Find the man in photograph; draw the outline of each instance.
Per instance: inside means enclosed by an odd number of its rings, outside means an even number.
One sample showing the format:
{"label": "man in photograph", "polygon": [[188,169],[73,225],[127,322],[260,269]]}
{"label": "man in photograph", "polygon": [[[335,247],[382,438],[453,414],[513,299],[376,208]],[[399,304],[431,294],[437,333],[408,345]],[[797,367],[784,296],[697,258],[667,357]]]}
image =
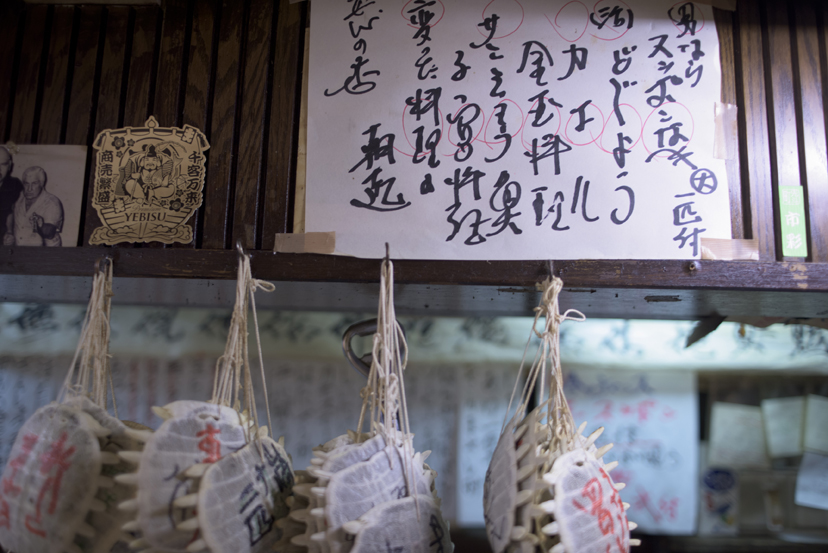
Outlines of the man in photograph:
{"label": "man in photograph", "polygon": [[13,161],[11,153],[4,147],[0,146],[0,227],[3,236],[14,231],[10,228],[6,227],[7,220],[12,213],[14,206],[22,191],[23,186],[20,180],[11,175],[13,168]]}
{"label": "man in photograph", "polygon": [[23,190],[6,222],[6,233],[4,237],[4,245],[31,246],[62,246],[61,234],[63,228],[64,214],[62,203],[57,197],[45,190],[47,175],[41,167],[33,166],[25,170],[22,176]]}

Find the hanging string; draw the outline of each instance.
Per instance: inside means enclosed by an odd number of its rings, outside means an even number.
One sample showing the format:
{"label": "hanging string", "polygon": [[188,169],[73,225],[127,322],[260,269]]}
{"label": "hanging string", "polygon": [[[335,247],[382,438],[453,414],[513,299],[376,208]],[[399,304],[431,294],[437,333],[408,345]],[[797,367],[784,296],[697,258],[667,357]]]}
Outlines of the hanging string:
{"label": "hanging string", "polygon": [[[533,335],[540,340],[532,365],[528,372],[520,397],[515,418],[522,419],[525,415],[532,396],[536,389],[541,391],[541,401],[546,391],[547,422],[551,431],[550,449],[562,448],[567,449],[575,433],[575,424],[563,391],[563,379],[560,358],[560,324],[566,320],[583,321],[587,318],[579,311],[571,309],[561,315],[559,305],[559,295],[564,283],[559,278],[553,277],[538,285],[538,289],[542,292],[540,304],[534,309],[535,315],[530,336],[524,351],[517,380],[514,386],[507,411],[507,417],[515,398]],[[544,318],[543,330],[538,330],[538,324]],[[547,377],[549,381],[547,392],[546,385]],[[504,418],[503,428],[507,424]]]}
{"label": "hanging string", "polygon": [[273,429],[270,412],[263,358],[255,301],[255,291],[259,289],[269,292],[273,292],[276,287],[272,283],[251,278],[249,284],[250,303],[252,312],[257,345],[260,374],[262,382],[262,388],[268,424],[268,430],[272,433]]}
{"label": "hanging string", "polygon": [[58,402],[64,402],[70,397],[85,396],[104,409],[108,407],[108,391],[112,392],[113,410],[117,418],[117,405],[115,399],[111,373],[109,349],[113,264],[110,259],[105,259],[103,268],[97,263],[92,285],[92,289],[78,344],[62,387],[58,397]]}
{"label": "hanging string", "polygon": [[254,423],[253,436],[250,435],[250,428],[245,428],[248,442],[258,435],[259,422],[257,409],[255,403],[255,394],[250,369],[250,362],[248,350],[248,311],[252,310],[258,353],[259,365],[268,424],[268,429],[272,432],[272,424],[269,406],[261,343],[255,301],[255,292],[260,289],[270,293],[276,289],[272,283],[252,278],[249,256],[241,254],[239,259],[235,302],[224,352],[217,360],[211,402],[220,405],[232,407],[238,411],[248,413]]}
{"label": "hanging string", "polygon": [[369,434],[373,437],[381,427],[383,431],[383,435],[397,446],[402,446],[404,462],[403,470],[407,488],[407,496],[415,495],[415,504],[419,518],[419,505],[412,485],[414,481],[413,450],[407,406],[403,374],[408,361],[408,349],[404,333],[397,320],[394,305],[394,278],[393,263],[387,258],[382,262],[380,285],[380,297],[377,320],[377,331],[373,336],[372,362],[366,387],[361,392],[363,402],[357,427],[358,443],[361,436],[366,413],[370,413],[370,423]]}

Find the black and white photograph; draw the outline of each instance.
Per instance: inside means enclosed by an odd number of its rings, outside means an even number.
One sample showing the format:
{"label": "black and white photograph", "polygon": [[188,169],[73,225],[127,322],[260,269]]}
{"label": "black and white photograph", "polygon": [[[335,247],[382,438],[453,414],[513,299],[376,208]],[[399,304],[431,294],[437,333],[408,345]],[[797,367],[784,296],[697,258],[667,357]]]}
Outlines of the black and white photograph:
{"label": "black and white photograph", "polygon": [[16,148],[0,147],[0,228],[2,232],[4,246],[25,246],[74,247],[78,244],[80,214],[83,197],[84,174],[87,148],[83,146],[53,145],[23,145]]}

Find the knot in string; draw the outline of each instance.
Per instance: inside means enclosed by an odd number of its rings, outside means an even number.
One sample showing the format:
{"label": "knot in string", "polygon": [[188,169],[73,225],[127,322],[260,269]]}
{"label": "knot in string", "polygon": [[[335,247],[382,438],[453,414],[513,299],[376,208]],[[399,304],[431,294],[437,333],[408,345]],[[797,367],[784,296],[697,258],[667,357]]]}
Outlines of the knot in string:
{"label": "knot in string", "polygon": [[[217,359],[211,402],[221,405],[231,406],[241,413],[245,411],[254,423],[253,435],[258,437],[259,422],[251,373],[248,349],[248,311],[252,312],[259,358],[259,365],[269,431],[273,431],[269,407],[255,299],[255,291],[260,290],[271,292],[275,290],[275,286],[270,282],[252,278],[249,255],[240,255],[237,273],[236,297],[224,353]],[[250,428],[246,425],[247,442],[251,441]]]}
{"label": "knot in string", "polygon": [[[544,447],[554,449],[560,447],[567,449],[574,437],[575,427],[563,390],[563,380],[560,359],[560,325],[565,320],[583,321],[587,318],[579,311],[572,309],[560,314],[559,296],[563,286],[561,279],[554,277],[536,285],[542,293],[540,303],[534,310],[535,315],[530,336],[525,349],[517,381],[514,386],[507,416],[515,397],[520,382],[528,351],[533,335],[539,339],[538,348],[523,388],[515,417],[520,420],[525,416],[529,403],[537,385],[542,397],[547,396],[547,420],[550,431],[548,435],[549,442]],[[538,324],[542,317],[545,322],[540,330]],[[546,385],[548,379],[548,389]]]}
{"label": "knot in string", "polygon": [[266,292],[273,292],[276,288],[274,284],[270,282],[258,279],[251,278],[249,286],[250,286],[250,293],[253,293],[258,290],[262,290]]}
{"label": "knot in string", "polygon": [[57,400],[65,402],[67,397],[86,396],[101,408],[107,409],[109,392],[112,392],[113,410],[117,418],[117,407],[114,395],[114,387],[112,382],[109,351],[111,299],[113,295],[112,290],[113,262],[107,258],[101,267],[100,262],[96,263],[97,269],[93,278],[92,289],[78,344]]}
{"label": "knot in string", "polygon": [[[356,433],[361,436],[366,417],[369,412],[370,427],[369,432],[373,437],[381,427],[385,439],[392,443],[402,445],[404,452],[404,471],[407,488],[407,496],[412,494],[413,470],[413,448],[408,417],[403,374],[406,366],[408,349],[403,331],[396,318],[394,304],[393,263],[388,258],[382,262],[380,285],[380,297],[377,321],[377,330],[373,337],[372,346],[372,362],[368,377],[368,382],[361,395],[363,401]],[[419,517],[419,506],[415,498]],[[366,389],[371,391],[365,394]]]}

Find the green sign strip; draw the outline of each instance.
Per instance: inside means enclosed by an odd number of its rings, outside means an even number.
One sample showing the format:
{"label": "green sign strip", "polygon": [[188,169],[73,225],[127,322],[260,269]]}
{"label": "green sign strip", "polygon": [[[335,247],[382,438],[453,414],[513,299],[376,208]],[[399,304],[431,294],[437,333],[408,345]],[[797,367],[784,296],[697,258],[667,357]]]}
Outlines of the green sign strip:
{"label": "green sign strip", "polygon": [[795,185],[793,186],[779,186],[780,225],[782,237],[782,251],[784,257],[807,257],[808,253],[804,197],[804,190],[802,186]]}

